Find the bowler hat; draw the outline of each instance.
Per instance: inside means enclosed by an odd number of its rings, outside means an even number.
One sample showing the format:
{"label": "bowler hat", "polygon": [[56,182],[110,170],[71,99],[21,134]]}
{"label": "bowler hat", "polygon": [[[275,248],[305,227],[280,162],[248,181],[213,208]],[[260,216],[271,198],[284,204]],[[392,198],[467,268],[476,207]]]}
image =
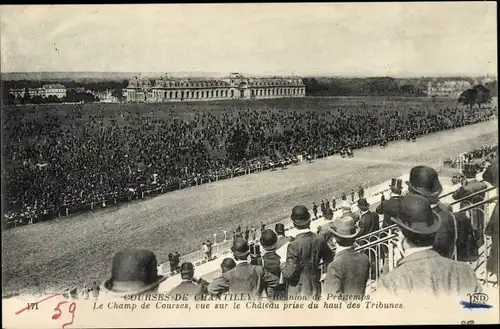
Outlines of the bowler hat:
{"label": "bowler hat", "polygon": [[244,257],[249,255],[250,251],[249,246],[247,240],[243,238],[238,237],[234,239],[233,244],[231,248],[232,253],[236,256],[239,257]]}
{"label": "bowler hat", "polygon": [[194,267],[192,263],[190,262],[186,262],[181,264],[180,269],[181,275],[183,274],[187,274],[194,273]]}
{"label": "bowler hat", "polygon": [[263,230],[260,239],[260,243],[264,249],[264,250],[268,251],[269,250],[273,250],[276,248],[278,240],[277,234],[273,231],[269,229]]}
{"label": "bowler hat", "polygon": [[370,205],[365,198],[361,198],[363,199],[359,199],[357,203],[358,208],[362,211],[365,211],[369,209]]}
{"label": "bowler hat", "polygon": [[[155,255],[152,251],[144,249],[127,249],[116,253],[112,261],[111,278],[105,281],[103,285],[105,289],[113,292],[139,294],[151,290],[157,286],[167,278],[157,274],[157,260]],[[130,286],[129,283],[135,283]]]}
{"label": "bowler hat", "polygon": [[296,205],[292,210],[291,218],[293,223],[295,227],[301,229],[309,227],[311,221],[311,217],[306,206],[302,205]]}
{"label": "bowler hat", "polygon": [[357,221],[353,216],[343,216],[334,220],[330,227],[333,234],[339,237],[343,238],[347,238],[347,239],[356,237],[360,233],[360,228],[356,225]]}
{"label": "bowler hat", "polygon": [[441,184],[438,178],[438,173],[433,168],[426,166],[420,166],[412,167],[410,172],[409,179],[406,183],[409,187],[409,189],[423,196],[428,197],[437,197],[441,193],[443,189]]}
{"label": "bowler hat", "polygon": [[426,235],[434,234],[440,228],[440,220],[438,215],[432,211],[430,203],[426,198],[420,195],[411,194],[398,198],[388,200],[384,205],[384,213],[390,216],[391,220],[403,229],[417,234]]}
{"label": "bowler hat", "polygon": [[229,270],[233,269],[236,265],[235,260],[232,258],[228,258],[230,257],[226,258],[221,262],[221,268],[224,270]]}
{"label": "bowler hat", "polygon": [[284,235],[285,233],[285,228],[284,224],[280,223],[277,223],[275,226],[275,232],[278,234]]}

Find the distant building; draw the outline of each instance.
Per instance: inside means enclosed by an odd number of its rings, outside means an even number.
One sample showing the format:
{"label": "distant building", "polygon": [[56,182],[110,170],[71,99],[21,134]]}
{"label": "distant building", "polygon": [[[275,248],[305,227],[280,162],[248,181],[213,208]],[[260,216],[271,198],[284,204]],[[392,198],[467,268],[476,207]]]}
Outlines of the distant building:
{"label": "distant building", "polygon": [[44,92],[44,97],[54,96],[61,99],[65,97],[66,97],[67,91],[66,87],[64,85],[60,84],[47,84],[49,85],[44,85],[42,88]]}
{"label": "distant building", "polygon": [[136,77],[130,81],[128,86],[124,91],[124,96],[127,102],[146,102],[151,103],[184,101],[224,100],[237,99],[254,99],[277,98],[305,97],[305,86],[301,78],[293,77],[284,77],[262,78],[245,77],[237,73],[231,73],[228,77],[221,79],[183,79],[166,77],[156,80],[153,85],[148,79],[144,78]]}
{"label": "distant building", "polygon": [[448,97],[455,98],[459,96],[462,92],[472,87],[471,82],[464,80],[458,80],[454,81],[448,81],[440,82],[432,81],[428,82],[427,95],[429,96]]}

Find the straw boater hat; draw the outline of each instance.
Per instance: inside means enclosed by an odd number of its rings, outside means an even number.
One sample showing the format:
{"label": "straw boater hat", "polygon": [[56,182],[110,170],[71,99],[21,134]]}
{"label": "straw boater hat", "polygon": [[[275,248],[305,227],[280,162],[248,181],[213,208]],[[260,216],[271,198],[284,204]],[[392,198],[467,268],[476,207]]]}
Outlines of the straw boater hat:
{"label": "straw boater hat", "polygon": [[442,186],[438,178],[438,173],[433,168],[426,166],[416,166],[411,169],[409,180],[405,183],[408,185],[409,189],[423,196],[428,197],[436,197],[440,195],[443,190]]}
{"label": "straw boater hat", "polygon": [[151,290],[157,286],[167,278],[157,274],[157,260],[155,254],[151,251],[143,249],[129,249],[115,253],[112,263],[111,278],[107,279],[103,284],[105,291],[112,293],[140,294]]}
{"label": "straw boater hat", "polygon": [[360,230],[356,223],[356,219],[352,216],[343,216],[334,220],[330,227],[331,232],[336,236],[342,238],[350,239],[355,237],[359,234]]}
{"label": "straw boater hat", "polygon": [[388,200],[384,205],[384,210],[386,214],[390,215],[391,220],[400,227],[405,230],[422,235],[428,235],[436,233],[440,226],[440,221],[439,216],[432,211],[429,200],[422,196],[413,194],[409,194],[400,198]]}

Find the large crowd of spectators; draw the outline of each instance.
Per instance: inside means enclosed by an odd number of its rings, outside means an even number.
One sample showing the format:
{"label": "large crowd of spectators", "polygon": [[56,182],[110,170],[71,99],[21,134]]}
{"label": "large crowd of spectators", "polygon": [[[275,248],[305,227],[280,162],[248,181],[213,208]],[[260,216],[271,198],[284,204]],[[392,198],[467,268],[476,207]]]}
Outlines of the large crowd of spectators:
{"label": "large crowd of spectators", "polygon": [[338,152],[346,147],[354,149],[377,144],[384,140],[406,139],[409,133],[416,136],[486,120],[494,114],[493,108],[485,107],[478,109],[441,107],[437,106],[427,107],[416,104],[398,109],[394,108],[364,107],[353,111],[335,107],[329,111],[299,111],[279,109],[256,110],[232,108],[217,114],[199,110],[179,119],[171,112],[168,116],[128,112],[124,105],[120,113],[111,117],[100,112],[86,113],[84,105],[75,105],[71,112],[55,114],[52,110],[42,114],[36,119],[30,119],[19,109],[4,109],[3,178],[5,219],[22,224],[49,219],[65,211],[88,210],[108,204],[133,200],[144,191],[160,189],[164,192],[195,184],[201,181],[212,181],[241,173],[250,168],[270,168],[272,164],[296,161],[296,157]]}

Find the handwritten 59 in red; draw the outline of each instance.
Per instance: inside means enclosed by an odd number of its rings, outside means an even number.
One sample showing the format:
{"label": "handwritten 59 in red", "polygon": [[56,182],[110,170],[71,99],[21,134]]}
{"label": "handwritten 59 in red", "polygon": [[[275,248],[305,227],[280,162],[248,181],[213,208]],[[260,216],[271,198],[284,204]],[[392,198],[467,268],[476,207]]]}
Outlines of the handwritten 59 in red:
{"label": "handwritten 59 in red", "polygon": [[[64,301],[60,301],[54,309],[54,313],[52,316],[52,320],[60,320],[65,321],[65,322],[61,324],[61,328],[64,329],[69,326],[73,324],[75,317],[76,306],[77,306],[75,302]],[[71,317],[71,320],[69,321],[66,320],[68,313]]]}

